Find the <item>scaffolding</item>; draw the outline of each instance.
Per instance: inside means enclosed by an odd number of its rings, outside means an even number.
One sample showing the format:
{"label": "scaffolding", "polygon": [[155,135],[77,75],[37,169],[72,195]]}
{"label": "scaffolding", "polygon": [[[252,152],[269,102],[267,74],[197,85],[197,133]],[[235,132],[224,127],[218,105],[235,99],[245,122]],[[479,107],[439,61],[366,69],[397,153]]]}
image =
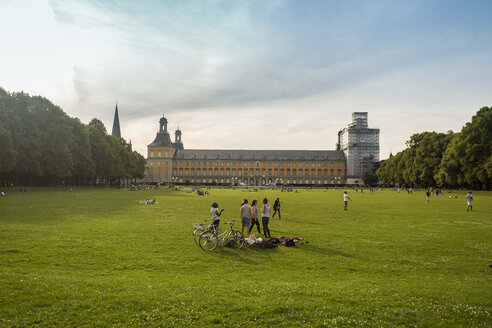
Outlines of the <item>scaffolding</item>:
{"label": "scaffolding", "polygon": [[374,173],[375,164],[379,161],[379,134],[380,130],[368,127],[368,112],[354,112],[352,115],[352,122],[339,132],[339,144],[337,148],[345,152],[347,163],[347,179],[352,181],[346,182],[358,183],[362,180],[365,174],[370,174]]}

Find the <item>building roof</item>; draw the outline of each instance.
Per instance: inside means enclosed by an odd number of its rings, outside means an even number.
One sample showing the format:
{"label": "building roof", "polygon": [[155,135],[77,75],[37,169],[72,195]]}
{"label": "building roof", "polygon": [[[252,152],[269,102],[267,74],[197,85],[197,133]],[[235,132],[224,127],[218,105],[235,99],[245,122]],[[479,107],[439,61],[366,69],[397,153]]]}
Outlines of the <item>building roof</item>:
{"label": "building roof", "polygon": [[238,150],[190,149],[186,149],[184,150],[178,150],[175,155],[175,160],[190,159],[225,160],[266,160],[270,161],[279,160],[298,161],[302,160],[317,161],[342,161],[347,160],[343,151],[323,150]]}
{"label": "building roof", "polygon": [[155,139],[152,143],[147,146],[150,147],[173,147],[173,143],[171,141],[169,133],[165,132],[158,132]]}
{"label": "building roof", "polygon": [[117,137],[120,138],[121,136],[119,120],[118,110],[117,103],[116,105],[114,118],[112,130],[112,135]]}

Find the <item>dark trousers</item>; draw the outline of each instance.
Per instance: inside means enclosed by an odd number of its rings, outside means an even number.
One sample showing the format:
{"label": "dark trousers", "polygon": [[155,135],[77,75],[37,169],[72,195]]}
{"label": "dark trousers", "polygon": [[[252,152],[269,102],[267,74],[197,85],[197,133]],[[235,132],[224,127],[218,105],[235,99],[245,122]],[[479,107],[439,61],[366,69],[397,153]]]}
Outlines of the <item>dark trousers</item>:
{"label": "dark trousers", "polygon": [[273,212],[272,218],[274,217],[277,212],[278,212],[278,216],[280,220],[281,218],[280,208],[275,209],[274,207],[274,214]]}
{"label": "dark trousers", "polygon": [[252,219],[251,222],[251,224],[248,230],[248,234],[250,234],[252,230],[253,229],[255,224],[257,225],[258,233],[261,234],[260,228],[259,221],[258,219]]}
{"label": "dark trousers", "polygon": [[270,231],[268,225],[269,221],[269,217],[262,217],[262,222],[264,234],[267,237],[271,238]]}

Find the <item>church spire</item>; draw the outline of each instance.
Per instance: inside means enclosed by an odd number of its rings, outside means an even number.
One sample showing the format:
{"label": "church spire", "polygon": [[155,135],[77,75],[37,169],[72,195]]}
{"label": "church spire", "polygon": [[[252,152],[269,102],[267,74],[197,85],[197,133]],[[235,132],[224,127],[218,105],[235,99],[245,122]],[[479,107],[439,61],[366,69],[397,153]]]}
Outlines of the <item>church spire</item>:
{"label": "church spire", "polygon": [[118,111],[117,102],[116,105],[114,119],[112,131],[112,135],[117,137],[119,138],[121,137],[119,119]]}

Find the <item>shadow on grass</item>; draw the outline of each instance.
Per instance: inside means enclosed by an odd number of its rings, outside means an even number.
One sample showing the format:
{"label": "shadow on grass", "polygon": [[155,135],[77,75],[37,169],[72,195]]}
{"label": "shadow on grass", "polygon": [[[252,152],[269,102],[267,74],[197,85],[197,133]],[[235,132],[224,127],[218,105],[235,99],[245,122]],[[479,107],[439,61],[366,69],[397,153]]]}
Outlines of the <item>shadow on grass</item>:
{"label": "shadow on grass", "polygon": [[354,258],[357,257],[351,254],[335,250],[324,248],[319,247],[312,244],[298,244],[295,246],[304,251],[321,254],[328,256],[341,256],[350,258]]}

